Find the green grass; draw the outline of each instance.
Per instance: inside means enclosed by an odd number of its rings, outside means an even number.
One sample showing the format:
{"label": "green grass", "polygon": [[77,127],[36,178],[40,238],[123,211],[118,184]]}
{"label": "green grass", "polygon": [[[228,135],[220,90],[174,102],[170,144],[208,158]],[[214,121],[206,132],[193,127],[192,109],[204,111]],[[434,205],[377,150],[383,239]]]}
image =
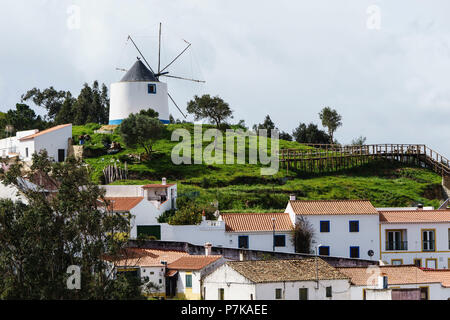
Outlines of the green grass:
{"label": "green grass", "polygon": [[[183,127],[193,133],[193,126],[189,124],[168,125],[166,134],[152,147],[156,151],[152,160],[141,163],[128,163],[129,175],[130,180],[114,182],[117,184],[143,184],[159,182],[165,176],[169,181],[178,183],[179,197],[178,201],[181,206],[186,201],[194,200],[200,203],[209,204],[218,200],[219,209],[224,212],[250,212],[254,211],[273,212],[283,211],[291,193],[296,195],[298,199],[312,200],[327,199],[369,199],[376,207],[401,206],[409,206],[418,202],[435,207],[439,205],[441,177],[429,170],[422,168],[381,161],[333,174],[307,175],[290,169],[288,175],[283,168],[274,176],[260,176],[261,165],[225,165],[174,165],[171,160],[172,148],[179,143],[170,141],[173,130]],[[116,155],[108,155],[84,159],[90,165],[93,179],[100,183],[102,179],[102,171],[105,166],[131,153],[141,153],[143,149],[127,149]],[[102,135],[93,133],[98,127],[93,124],[80,127],[74,126],[73,133],[76,139],[79,134],[90,134],[93,140],[88,144],[89,148],[102,148]],[[294,142],[280,141],[280,148],[301,148],[306,150],[310,148]],[[125,147],[118,133],[116,133],[112,135],[112,140],[120,142]],[[202,146],[206,147],[210,142],[204,142]],[[204,126],[205,131],[211,126]]]}

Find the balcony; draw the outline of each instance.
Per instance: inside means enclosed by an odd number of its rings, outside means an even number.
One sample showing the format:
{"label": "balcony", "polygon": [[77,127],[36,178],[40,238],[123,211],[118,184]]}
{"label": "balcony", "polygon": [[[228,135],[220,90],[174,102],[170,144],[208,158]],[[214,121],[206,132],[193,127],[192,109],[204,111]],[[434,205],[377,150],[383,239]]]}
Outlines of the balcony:
{"label": "balcony", "polygon": [[408,250],[408,245],[407,241],[398,241],[394,242],[388,241],[386,243],[386,251],[403,251]]}
{"label": "balcony", "polygon": [[435,241],[433,240],[429,241],[422,241],[422,251],[435,251]]}

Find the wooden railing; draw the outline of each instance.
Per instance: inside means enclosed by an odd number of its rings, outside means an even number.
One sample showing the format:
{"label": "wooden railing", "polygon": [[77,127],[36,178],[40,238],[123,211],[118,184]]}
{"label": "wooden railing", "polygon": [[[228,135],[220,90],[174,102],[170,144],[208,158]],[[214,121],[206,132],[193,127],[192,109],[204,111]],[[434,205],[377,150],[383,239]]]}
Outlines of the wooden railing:
{"label": "wooden railing", "polygon": [[378,144],[355,146],[346,146],[326,144],[305,144],[305,146],[314,147],[309,149],[283,149],[279,151],[280,161],[287,168],[291,167],[304,168],[308,171],[313,171],[315,167],[317,171],[330,170],[335,170],[350,167],[361,164],[367,163],[372,160],[383,158],[403,162],[409,162],[413,161],[419,164],[425,165],[429,167],[437,173],[444,175],[450,175],[450,160],[423,144]]}

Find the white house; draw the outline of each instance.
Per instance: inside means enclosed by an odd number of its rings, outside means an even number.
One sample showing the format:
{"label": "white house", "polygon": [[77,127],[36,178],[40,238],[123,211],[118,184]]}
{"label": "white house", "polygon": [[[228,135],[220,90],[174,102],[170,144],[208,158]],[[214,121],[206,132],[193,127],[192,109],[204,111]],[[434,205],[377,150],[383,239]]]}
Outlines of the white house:
{"label": "white house", "polygon": [[196,245],[202,245],[206,242],[210,242],[212,245],[221,247],[283,252],[294,252],[295,250],[292,241],[292,235],[293,225],[290,220],[289,215],[285,213],[231,213],[220,215],[218,220],[206,220],[205,217],[199,225],[189,225],[175,226],[167,224],[161,224],[161,240],[168,241],[187,241]]}
{"label": "white house", "polygon": [[379,260],[380,255],[379,242],[379,216],[378,212],[369,201],[361,200],[341,200],[319,201],[298,201],[292,197],[288,204],[285,212],[289,214],[291,219],[292,223],[296,223],[303,219],[309,223],[313,230],[314,234],[314,240],[319,255]]}
{"label": "white house", "polygon": [[176,208],[177,188],[177,184],[167,184],[166,179],[163,179],[161,184],[138,185],[124,186],[101,186],[106,192],[105,197],[110,203],[110,210],[117,212],[130,212],[132,216],[130,227],[130,238],[135,239],[140,235],[145,236],[152,236],[159,240],[161,239],[161,226],[157,220],[160,215],[166,211]]}
{"label": "white house", "polygon": [[395,265],[408,264],[414,264],[420,267],[436,269],[445,269],[450,268],[450,210],[419,210],[407,211],[401,210],[399,211],[380,211],[379,219],[380,221],[380,245],[381,259],[387,263]]}
{"label": "white house", "polygon": [[367,294],[368,290],[372,290],[375,288],[381,289],[384,287],[393,291],[397,289],[416,289],[420,290],[420,300],[446,300],[450,298],[450,271],[446,270],[436,271],[426,271],[412,265],[404,265],[402,266],[372,266],[368,268],[354,267],[338,268],[338,270],[351,278],[352,287],[351,288],[351,300],[368,300]]}
{"label": "white house", "polygon": [[348,300],[350,296],[350,278],[319,258],[314,259],[242,261],[227,262],[203,279],[203,293],[206,300]]}
{"label": "white house", "polygon": [[42,131],[36,129],[32,130],[17,132],[16,136],[0,140],[0,156],[3,158],[9,158],[18,156],[20,160],[27,161],[31,161],[33,153],[38,153],[43,150],[47,151],[50,158],[58,162],[64,162],[67,156],[69,145],[69,141],[72,137],[72,124],[64,124]]}
{"label": "white house", "polygon": [[151,287],[143,288],[148,295],[169,298],[181,298],[189,300],[201,300],[201,282],[203,277],[213,271],[225,262],[222,256],[210,255],[210,245],[205,245],[205,255],[191,255],[182,251],[132,248],[127,248],[118,261],[110,260],[115,266],[115,274],[125,273],[131,273],[143,280],[146,285],[151,284]]}

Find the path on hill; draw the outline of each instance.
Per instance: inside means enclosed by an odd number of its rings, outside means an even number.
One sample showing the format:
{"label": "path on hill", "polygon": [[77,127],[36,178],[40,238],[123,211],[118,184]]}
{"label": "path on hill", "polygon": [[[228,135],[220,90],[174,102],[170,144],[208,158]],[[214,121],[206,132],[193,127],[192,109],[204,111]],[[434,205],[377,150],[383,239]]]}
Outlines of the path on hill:
{"label": "path on hill", "polygon": [[280,150],[280,161],[283,167],[289,170],[290,168],[305,172],[316,173],[339,171],[339,170],[352,168],[378,160],[382,159],[427,167],[443,177],[443,184],[450,189],[450,160],[425,145],[415,144],[379,144],[356,146],[345,146],[326,144],[304,144],[316,148],[315,150],[285,149]]}

